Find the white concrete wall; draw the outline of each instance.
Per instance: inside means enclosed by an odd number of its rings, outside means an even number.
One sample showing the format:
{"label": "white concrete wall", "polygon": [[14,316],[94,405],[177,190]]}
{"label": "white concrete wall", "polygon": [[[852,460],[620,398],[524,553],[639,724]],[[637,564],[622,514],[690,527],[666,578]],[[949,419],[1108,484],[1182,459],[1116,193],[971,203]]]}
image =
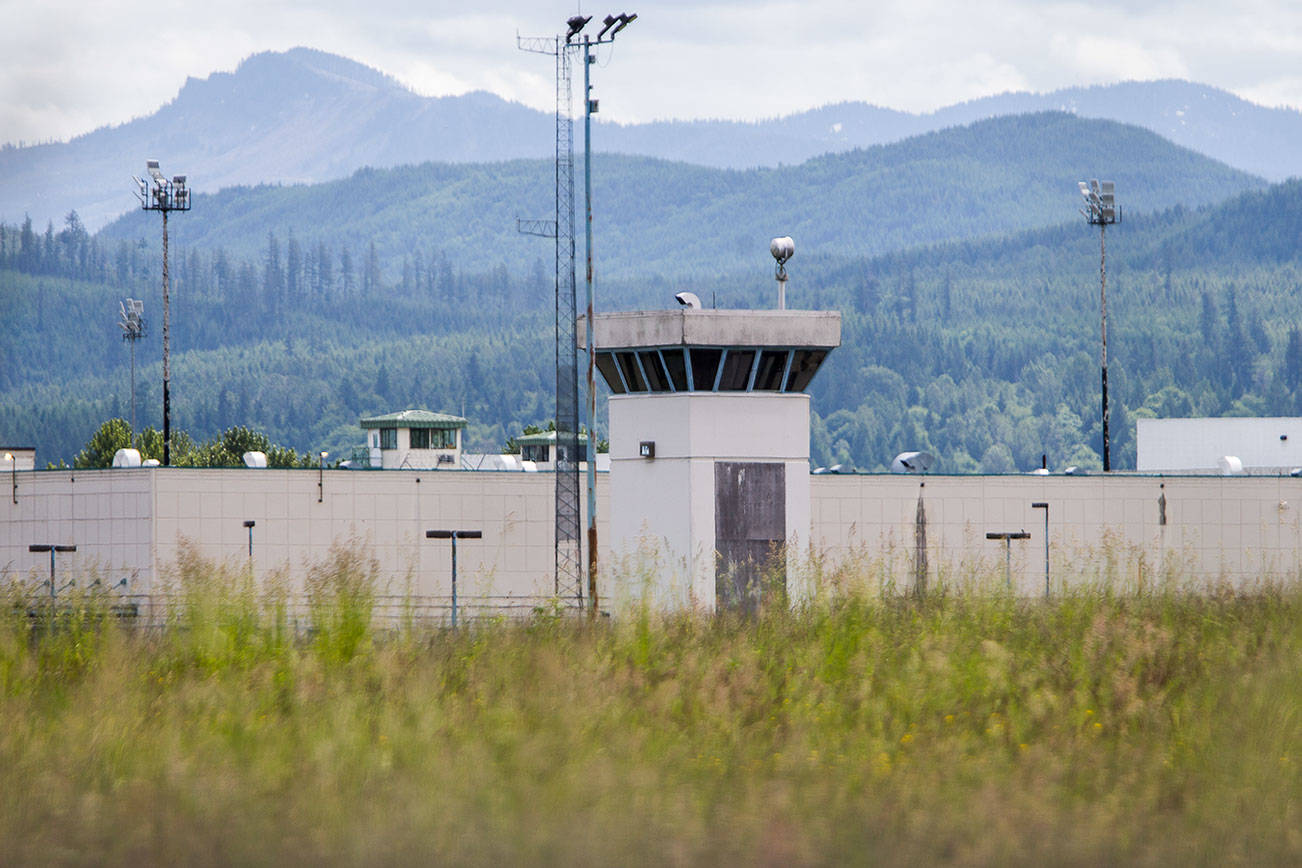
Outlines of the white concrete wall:
{"label": "white concrete wall", "polygon": [[[1129,589],[1171,579],[1196,588],[1226,583],[1244,587],[1263,580],[1297,581],[1302,574],[1302,480],[1288,477],[1150,476],[825,476],[813,479],[813,543],[823,557],[822,576],[855,574],[858,579],[911,587],[915,550],[915,519],[919,494],[925,499],[928,581],[959,585],[1003,580],[1005,543],[985,539],[986,532],[1028,531],[1031,539],[1012,542],[1012,584],[1022,593],[1044,593],[1044,512],[1030,508],[1032,502],[1049,502],[1050,575],[1054,587],[1102,582]],[[1160,524],[1159,498],[1165,496],[1167,524]]]}
{"label": "white concrete wall", "polygon": [[[253,519],[253,571],[260,582],[279,572],[288,572],[299,591],[308,565],[323,561],[332,545],[356,545],[378,562],[382,591],[438,598],[450,593],[450,542],[423,538],[428,529],[482,529],[484,540],[458,542],[459,594],[463,597],[547,597],[554,589],[554,475],[513,472],[335,471],[159,468],[91,471],[46,471],[20,475],[19,504],[0,503],[0,580],[36,571],[37,579],[48,575],[48,556],[27,552],[29,543],[77,544],[77,553],[59,556],[58,572],[98,570],[114,580],[129,575],[133,594],[162,593],[187,540],[203,558],[244,566],[248,558],[248,532],[242,522]],[[598,477],[598,497],[605,498],[606,478]],[[599,511],[598,538],[604,538],[606,523]],[[323,498],[318,503],[318,478],[323,479]]]}
{"label": "white concrete wall", "polygon": [[[326,471],[323,503],[317,503],[317,471],[170,469],[20,472],[18,504],[0,496],[0,580],[48,577],[49,555],[27,552],[30,544],[76,544],[78,551],[57,556],[60,577],[130,578],[132,592],[157,591],[174,568],[183,537],[204,557],[242,566],[247,558],[246,518],[254,520],[254,568],[260,581],[284,569],[300,582],[307,564],[324,560],[331,544],[355,541],[378,562],[383,585],[431,601],[449,594],[449,542],[423,539],[427,529],[482,529],[485,540],[459,543],[460,592],[464,596],[546,596],[552,592],[554,475],[500,472]],[[1004,544],[985,540],[987,531],[1028,531],[1031,539],[1012,543],[1012,583],[1023,594],[1043,593],[1043,514],[1029,504],[1049,502],[1052,585],[1108,582],[1127,589],[1173,579],[1198,588],[1221,583],[1244,586],[1265,580],[1298,581],[1302,574],[1302,479],[1289,477],[1149,476],[964,476],[822,475],[812,478],[804,527],[795,527],[807,465],[787,460],[788,521],[794,538],[812,541],[814,559],[789,555],[788,581],[798,594],[804,582],[890,583],[904,591],[912,585],[917,497],[923,496],[927,520],[928,581],[953,585],[1002,582]],[[624,412],[612,400],[612,421],[615,470],[598,476],[602,593],[608,603],[649,589],[666,602],[684,603],[694,593],[702,605],[713,606],[713,456],[686,459],[693,413],[661,403],[656,413]],[[702,441],[720,447],[734,441],[728,431],[708,425]],[[656,439],[655,462],[635,457],[640,439]],[[766,447],[752,439],[742,456],[753,461]],[[650,557],[639,564],[635,556],[645,529]],[[1159,522],[1159,497],[1165,496],[1167,524]],[[627,487],[607,486],[622,471]]]}
{"label": "white concrete wall", "polygon": [[[805,394],[753,393],[655,393],[612,396],[609,403],[611,458],[611,546],[637,581],[622,591],[631,595],[651,591],[652,598],[669,605],[693,605],[712,610],[715,603],[715,462],[720,461],[772,461],[786,464],[786,514],[788,542],[807,542],[810,524],[809,477],[809,398]],[[641,441],[655,441],[655,458],[648,460],[638,454]],[[799,546],[792,546],[788,558],[800,559]]]}
{"label": "white concrete wall", "polygon": [[[132,590],[147,588],[155,569],[156,553],[153,532],[155,507],[152,471],[144,469],[121,469],[112,471],[44,471],[19,473],[17,504],[8,495],[0,500],[0,578],[31,575],[38,580],[48,579],[49,555],[27,551],[30,544],[77,545],[78,551],[57,554],[56,568],[60,576],[97,572],[107,584],[127,577]],[[8,478],[3,493],[10,495]]]}
{"label": "white concrete wall", "polygon": [[1174,472],[1200,470],[1218,471],[1218,460],[1224,456],[1234,456],[1240,458],[1244,468],[1292,468],[1302,466],[1302,417],[1274,418],[1207,418],[1137,419],[1137,469],[1141,472]]}

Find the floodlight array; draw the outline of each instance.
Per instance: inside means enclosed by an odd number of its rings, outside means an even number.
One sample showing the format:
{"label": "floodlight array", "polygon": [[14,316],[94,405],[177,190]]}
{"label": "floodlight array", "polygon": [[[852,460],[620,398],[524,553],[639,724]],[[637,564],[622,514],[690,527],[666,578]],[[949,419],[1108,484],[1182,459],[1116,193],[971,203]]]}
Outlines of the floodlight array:
{"label": "floodlight array", "polygon": [[1113,181],[1092,179],[1088,182],[1082,181],[1077,183],[1085,205],[1079,211],[1091,225],[1109,225],[1121,222],[1121,209],[1116,205],[1115,194],[1115,185]]}
{"label": "floodlight array", "polygon": [[121,318],[118,323],[119,327],[123,330],[123,340],[137,340],[143,337],[145,333],[145,323],[143,315],[143,300],[129,298],[119,304]]}
{"label": "floodlight array", "polygon": [[169,180],[161,172],[159,160],[147,160],[146,169],[149,179],[132,176],[137,186],[136,194],[144,210],[167,211],[190,211],[191,201],[186,175],[175,175]]}
{"label": "floodlight array", "polygon": [[[603,25],[597,36],[589,41],[594,44],[605,42],[611,42],[618,33],[638,18],[637,13],[622,13],[618,15],[608,14],[602,20]],[[593,16],[586,16],[576,15],[567,20],[567,32],[565,36],[565,41],[568,45],[580,33]]]}

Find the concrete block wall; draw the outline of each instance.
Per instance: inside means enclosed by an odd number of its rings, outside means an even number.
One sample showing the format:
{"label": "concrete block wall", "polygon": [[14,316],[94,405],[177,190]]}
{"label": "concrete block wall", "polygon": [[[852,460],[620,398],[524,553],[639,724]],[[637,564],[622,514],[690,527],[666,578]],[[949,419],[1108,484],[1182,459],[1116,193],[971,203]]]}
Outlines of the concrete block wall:
{"label": "concrete block wall", "polygon": [[[331,545],[357,544],[378,562],[381,591],[439,598],[450,593],[450,543],[423,537],[428,529],[474,529],[483,531],[483,539],[458,543],[458,580],[460,596],[546,597],[553,593],[554,554],[553,531],[554,475],[545,473],[397,471],[223,470],[171,468],[32,473],[22,480],[18,504],[0,504],[0,576],[48,575],[48,556],[27,552],[30,543],[77,544],[77,552],[59,556],[59,573],[98,570],[115,579],[128,575],[133,594],[161,593],[187,542],[202,558],[244,566],[248,559],[248,533],[243,521],[253,519],[253,569],[257,580],[286,571],[300,591],[307,566],[327,558]],[[599,498],[605,499],[605,475],[598,478]],[[605,534],[604,517],[599,513],[598,537]]]}
{"label": "concrete block wall", "polygon": [[1011,583],[1021,593],[1044,591],[1044,512],[1030,507],[1033,502],[1048,502],[1051,583],[1105,582],[1128,588],[1172,578],[1200,588],[1227,583],[1241,588],[1265,580],[1296,581],[1302,572],[1302,480],[1289,477],[1141,476],[825,476],[813,477],[813,547],[823,555],[826,571],[854,564],[899,586],[911,584],[916,562],[917,505],[921,495],[926,519],[926,557],[930,582],[1001,581],[1005,571],[1005,543],[986,539],[987,532],[1028,531],[1031,539],[1011,541]]}

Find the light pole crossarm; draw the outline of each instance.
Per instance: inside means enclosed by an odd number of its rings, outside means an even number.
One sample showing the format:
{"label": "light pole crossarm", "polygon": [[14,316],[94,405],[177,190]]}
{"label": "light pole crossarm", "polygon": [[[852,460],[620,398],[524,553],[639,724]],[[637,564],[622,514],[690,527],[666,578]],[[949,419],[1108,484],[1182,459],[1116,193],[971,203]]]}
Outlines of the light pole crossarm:
{"label": "light pole crossarm", "polygon": [[457,564],[457,539],[482,539],[482,530],[460,530],[432,529],[425,532],[425,538],[430,539],[451,539],[451,618],[453,630],[458,627]]}

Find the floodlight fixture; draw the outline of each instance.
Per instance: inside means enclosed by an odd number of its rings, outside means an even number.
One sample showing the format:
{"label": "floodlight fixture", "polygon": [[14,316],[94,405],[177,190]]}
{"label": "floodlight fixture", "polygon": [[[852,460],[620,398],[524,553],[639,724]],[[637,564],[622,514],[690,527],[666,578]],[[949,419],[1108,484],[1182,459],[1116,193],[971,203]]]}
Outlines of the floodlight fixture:
{"label": "floodlight fixture", "polygon": [[615,24],[619,23],[620,19],[616,16],[608,13],[603,20],[603,26],[597,35],[596,40],[600,41],[605,35]]}
{"label": "floodlight fixture", "polygon": [[1107,350],[1106,265],[1106,227],[1122,221],[1122,213],[1115,200],[1115,182],[1107,180],[1090,179],[1088,185],[1083,181],[1077,182],[1086,204],[1079,210],[1089,225],[1098,225],[1100,232],[1101,365],[1102,443],[1103,471],[1110,472],[1110,417],[1108,397],[1107,372],[1108,363]]}
{"label": "floodlight fixture", "polygon": [[564,39],[568,44],[586,25],[590,21],[592,16],[585,16],[577,15],[567,19],[567,24],[568,30]]}
{"label": "floodlight fixture", "polygon": [[619,24],[611,31],[610,36],[612,40],[620,31],[636,20],[638,16],[635,12],[631,14],[622,14],[618,16],[619,20]]}

